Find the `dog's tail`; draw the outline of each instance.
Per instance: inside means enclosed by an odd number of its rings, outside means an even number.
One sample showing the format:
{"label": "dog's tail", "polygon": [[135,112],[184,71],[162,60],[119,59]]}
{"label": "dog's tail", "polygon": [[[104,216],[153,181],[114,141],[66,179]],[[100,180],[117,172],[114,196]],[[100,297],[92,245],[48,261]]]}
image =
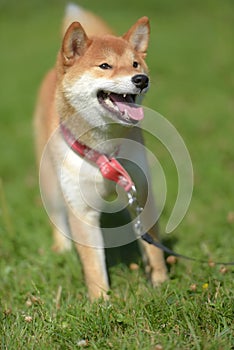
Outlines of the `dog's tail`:
{"label": "dog's tail", "polygon": [[106,23],[105,23],[97,16],[77,5],[72,3],[69,3],[66,8],[65,15],[63,23],[63,33],[64,35],[71,23],[77,21],[81,23],[85,30],[88,35],[88,36],[99,35],[109,34],[112,32],[111,30]]}

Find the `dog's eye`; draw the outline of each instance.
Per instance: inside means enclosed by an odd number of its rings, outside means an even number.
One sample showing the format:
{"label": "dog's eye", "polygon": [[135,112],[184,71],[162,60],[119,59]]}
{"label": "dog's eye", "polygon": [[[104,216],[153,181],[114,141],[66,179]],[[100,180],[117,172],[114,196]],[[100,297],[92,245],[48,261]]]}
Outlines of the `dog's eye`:
{"label": "dog's eye", "polygon": [[136,61],[133,62],[133,67],[136,68],[138,67],[139,63]]}
{"label": "dog's eye", "polygon": [[110,69],[113,67],[111,66],[107,63],[103,63],[99,65],[99,68],[104,69]]}

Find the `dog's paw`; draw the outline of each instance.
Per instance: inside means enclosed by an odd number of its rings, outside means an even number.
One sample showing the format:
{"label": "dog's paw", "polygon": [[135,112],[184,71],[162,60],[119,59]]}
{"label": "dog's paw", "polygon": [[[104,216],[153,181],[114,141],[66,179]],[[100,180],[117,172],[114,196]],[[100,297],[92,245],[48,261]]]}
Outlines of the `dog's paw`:
{"label": "dog's paw", "polygon": [[105,301],[109,301],[110,298],[109,293],[109,289],[106,290],[97,288],[90,288],[89,286],[88,290],[89,298],[92,302],[99,300]]}
{"label": "dog's paw", "polygon": [[168,280],[168,276],[166,267],[156,268],[152,269],[149,265],[146,267],[146,271],[153,286],[153,287],[157,287],[161,285],[161,284],[167,280]]}
{"label": "dog's paw", "polygon": [[156,270],[155,272],[155,270],[151,272],[151,282],[153,286],[153,287],[157,287],[159,286],[168,279],[167,271],[163,269],[164,270]]}

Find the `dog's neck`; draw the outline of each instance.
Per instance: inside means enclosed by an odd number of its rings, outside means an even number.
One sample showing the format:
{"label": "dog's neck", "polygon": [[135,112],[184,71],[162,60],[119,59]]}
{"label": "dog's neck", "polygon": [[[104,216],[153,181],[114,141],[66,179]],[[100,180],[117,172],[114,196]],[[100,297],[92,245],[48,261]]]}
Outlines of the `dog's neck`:
{"label": "dog's neck", "polygon": [[111,122],[103,123],[103,125],[94,126],[86,120],[77,115],[73,115],[72,117],[66,118],[61,118],[59,123],[64,123],[66,127],[71,133],[76,140],[90,148],[102,153],[109,155],[115,153],[117,149],[121,146],[122,140],[126,138],[128,134],[132,127],[127,127],[120,124]]}

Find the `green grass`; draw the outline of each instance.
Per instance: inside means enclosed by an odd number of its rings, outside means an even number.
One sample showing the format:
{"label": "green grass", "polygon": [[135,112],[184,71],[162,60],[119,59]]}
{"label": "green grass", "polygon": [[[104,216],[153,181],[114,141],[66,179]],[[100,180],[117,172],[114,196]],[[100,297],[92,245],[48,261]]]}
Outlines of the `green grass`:
{"label": "green grass", "polygon": [[[112,287],[109,303],[99,302],[91,304],[88,300],[80,266],[75,251],[64,255],[57,255],[51,251],[52,240],[47,218],[40,200],[32,134],[31,121],[37,90],[45,71],[53,65],[60,42],[59,30],[63,14],[64,1],[2,1],[0,5],[1,78],[0,83],[1,94],[0,113],[1,117],[0,160],[0,336],[1,349],[77,349],[79,340],[87,340],[87,349],[138,349],[157,350],[160,344],[163,349],[208,349],[217,350],[234,348],[233,302],[234,298],[233,268],[229,266],[225,274],[218,265],[214,267],[181,261],[170,268],[170,281],[155,291],[146,281],[142,270],[132,271],[122,262],[110,268]],[[140,16],[147,15],[151,18],[152,33],[148,58],[151,74],[152,88],[144,103],[168,118],[177,129],[185,141],[191,155],[195,177],[194,193],[188,213],[178,228],[169,236],[163,236],[175,250],[195,257],[226,261],[233,260],[233,242],[234,221],[230,215],[234,210],[234,187],[233,183],[234,161],[234,108],[233,97],[234,79],[233,62],[234,52],[233,39],[234,9],[233,2],[228,0],[192,0],[129,2],[120,0],[116,2],[84,0],[80,3],[94,10],[105,19],[121,34]],[[166,150],[159,144],[156,152],[165,172],[168,186],[167,202],[161,219],[162,232],[165,226],[176,197],[177,182],[175,168]]]}

